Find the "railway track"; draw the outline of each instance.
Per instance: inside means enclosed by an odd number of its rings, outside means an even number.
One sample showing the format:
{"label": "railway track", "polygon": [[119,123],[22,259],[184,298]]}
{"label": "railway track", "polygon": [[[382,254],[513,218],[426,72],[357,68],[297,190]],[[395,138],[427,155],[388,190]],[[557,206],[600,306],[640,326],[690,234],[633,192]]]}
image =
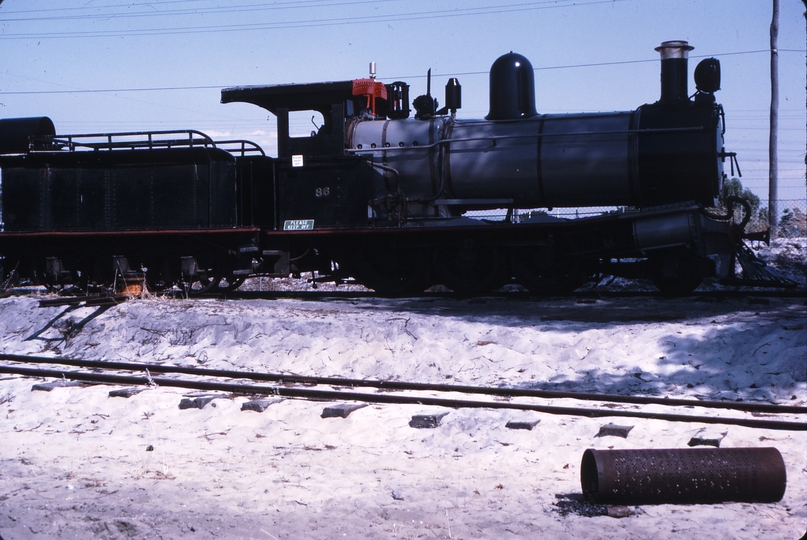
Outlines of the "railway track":
{"label": "railway track", "polygon": [[[746,402],[708,401],[637,396],[496,387],[450,385],[392,381],[350,379],[329,377],[309,377],[285,374],[222,370],[151,364],[0,354],[0,373],[102,384],[171,387],[245,395],[276,396],[311,400],[350,401],[379,404],[413,404],[457,408],[508,409],[593,418],[620,417],[725,425],[788,431],[807,431],[807,423],[773,418],[779,415],[807,415],[807,407]],[[636,406],[661,406],[673,408],[696,408],[710,411],[729,410],[746,413],[746,416],[717,416],[713,414],[686,414],[636,410]],[[551,400],[573,400],[596,404],[587,407],[547,404]],[[44,368],[46,365],[85,369],[90,371]],[[483,396],[477,399],[457,398],[455,394]],[[173,377],[154,377],[151,373],[159,373]],[[121,374],[142,371],[145,375]],[[318,389],[313,386],[326,386],[332,389]],[[274,385],[256,384],[271,381]],[[180,379],[177,375],[193,377]]]}
{"label": "railway track", "polygon": [[[578,291],[556,296],[544,296],[520,290],[518,291],[502,291],[487,293],[479,297],[511,299],[516,300],[539,300],[551,298],[565,298],[582,300],[604,298],[670,298],[657,291],[618,291],[602,290]],[[230,299],[317,298],[391,298],[371,291],[321,291],[317,290],[299,291],[236,291],[213,296],[217,298]],[[694,298],[711,298],[718,299],[741,298],[807,298],[807,290],[789,290],[759,291],[728,290],[700,291],[691,293],[687,296]],[[450,292],[426,292],[414,295],[407,295],[399,298],[435,298],[468,299],[469,296]]]}

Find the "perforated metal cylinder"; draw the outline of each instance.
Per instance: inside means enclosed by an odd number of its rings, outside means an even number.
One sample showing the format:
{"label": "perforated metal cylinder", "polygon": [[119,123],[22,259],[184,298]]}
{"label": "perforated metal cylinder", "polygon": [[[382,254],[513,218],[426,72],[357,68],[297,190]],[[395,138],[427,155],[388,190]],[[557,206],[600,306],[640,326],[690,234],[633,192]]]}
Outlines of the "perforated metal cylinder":
{"label": "perforated metal cylinder", "polygon": [[782,456],[776,448],[689,448],[685,449],[623,450],[585,450],[581,465],[581,482],[584,495],[595,503],[606,504],[649,504],[676,503],[680,504],[735,502],[777,502],[783,497],[786,485],[786,471]]}

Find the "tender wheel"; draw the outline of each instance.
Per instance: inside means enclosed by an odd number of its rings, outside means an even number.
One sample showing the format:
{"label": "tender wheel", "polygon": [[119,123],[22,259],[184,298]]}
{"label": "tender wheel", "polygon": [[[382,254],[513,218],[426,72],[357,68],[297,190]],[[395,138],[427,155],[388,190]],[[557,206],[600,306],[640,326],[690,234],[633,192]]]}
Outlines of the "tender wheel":
{"label": "tender wheel", "polygon": [[476,247],[472,240],[467,240],[458,246],[445,246],[438,250],[434,258],[434,265],[438,275],[438,279],[447,287],[460,294],[477,294],[494,290],[506,283],[507,277],[507,265],[500,249],[490,246]]}
{"label": "tender wheel", "polygon": [[552,253],[540,248],[529,247],[514,250],[511,262],[513,272],[518,283],[533,293],[541,295],[551,295],[570,293],[585,282],[585,275],[575,264],[567,265],[560,264],[554,261]]}
{"label": "tender wheel", "polygon": [[383,295],[401,295],[422,292],[427,286],[428,265],[422,251],[411,247],[391,243],[386,245],[376,244],[363,250],[355,264],[357,281]]}
{"label": "tender wheel", "polygon": [[234,291],[240,287],[246,280],[246,276],[236,276],[230,275],[222,279],[217,285],[218,291],[223,292],[230,292]]}
{"label": "tender wheel", "polygon": [[144,258],[144,265],[146,268],[146,284],[149,291],[154,292],[160,292],[171,288],[175,280],[171,277],[178,275],[172,269],[169,263],[170,258],[160,254],[158,254],[149,259]]}
{"label": "tender wheel", "polygon": [[181,283],[181,287],[188,296],[195,296],[208,293],[216,290],[222,278],[221,274],[212,268],[204,270],[200,269],[194,276],[188,278],[183,276],[183,280]]}

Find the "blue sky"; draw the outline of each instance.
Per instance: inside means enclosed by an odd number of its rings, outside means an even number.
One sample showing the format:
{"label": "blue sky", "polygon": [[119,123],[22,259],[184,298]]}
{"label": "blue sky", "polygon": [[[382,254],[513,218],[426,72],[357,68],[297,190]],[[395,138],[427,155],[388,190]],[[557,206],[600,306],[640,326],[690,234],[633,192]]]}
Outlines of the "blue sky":
{"label": "blue sky", "polygon": [[[249,138],[274,155],[274,118],[261,108],[244,104],[220,104],[220,89],[228,86],[355,79],[366,76],[370,60],[377,63],[379,80],[410,82],[413,96],[426,92],[426,69],[432,68],[434,93],[440,100],[447,77],[458,76],[464,90],[460,118],[480,118],[488,113],[488,69],[497,57],[512,50],[528,57],[536,69],[536,106],[540,113],[629,110],[659,98],[659,62],[654,48],[667,39],[686,39],[692,46],[690,74],[701,57],[715,56],[722,61],[723,88],[717,95],[727,114],[726,149],[738,152],[745,185],[766,199],[769,100],[771,0],[452,0],[234,0],[230,1],[196,0],[135,1],[109,0],[4,0],[0,6],[0,118],[49,115],[61,134],[183,128],[202,130],[218,138]],[[780,198],[804,199],[805,105],[805,9],[801,0],[780,0]]]}

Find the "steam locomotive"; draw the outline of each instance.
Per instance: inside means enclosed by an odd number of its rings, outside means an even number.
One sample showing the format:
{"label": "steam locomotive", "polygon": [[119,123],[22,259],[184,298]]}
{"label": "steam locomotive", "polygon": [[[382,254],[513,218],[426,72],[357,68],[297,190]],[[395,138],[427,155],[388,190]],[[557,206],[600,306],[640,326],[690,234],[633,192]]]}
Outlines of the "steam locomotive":
{"label": "steam locomotive", "polygon": [[[720,62],[710,57],[695,68],[696,93],[690,98],[687,88],[688,43],[672,40],[655,49],[661,53],[661,98],[625,113],[539,114],[535,106],[533,67],[524,56],[511,52],[494,61],[490,73],[490,112],[483,120],[460,120],[461,86],[455,77],[447,81],[444,107],[428,92],[409,102],[409,85],[400,81],[384,84],[372,76],[351,81],[226,88],[221,93],[222,103],[249,102],[277,116],[278,146],[276,159],[250,141],[216,141],[197,131],[59,135],[48,117],[0,120],[0,167],[2,171],[2,229],[0,233],[0,278],[7,287],[22,280],[54,287],[144,283],[153,289],[180,287],[192,293],[236,288],[249,276],[287,276],[310,272],[314,281],[356,281],[385,294],[412,294],[439,283],[462,294],[480,294],[513,281],[539,294],[569,291],[602,274],[650,278],[663,292],[684,293],[695,289],[705,277],[718,277],[729,283],[782,286],[790,284],[764,266],[742,242],[744,224],[713,210],[721,189],[724,162],[736,157],[723,148],[724,112],[713,96],[720,87]],[[558,219],[540,208],[614,206],[616,211],[581,219]],[[304,137],[293,134],[290,117],[303,111],[321,114],[322,123]],[[504,220],[470,218],[469,211],[506,209]],[[734,275],[737,261],[743,275]]]}

